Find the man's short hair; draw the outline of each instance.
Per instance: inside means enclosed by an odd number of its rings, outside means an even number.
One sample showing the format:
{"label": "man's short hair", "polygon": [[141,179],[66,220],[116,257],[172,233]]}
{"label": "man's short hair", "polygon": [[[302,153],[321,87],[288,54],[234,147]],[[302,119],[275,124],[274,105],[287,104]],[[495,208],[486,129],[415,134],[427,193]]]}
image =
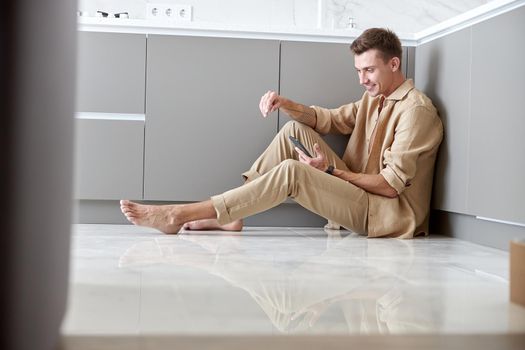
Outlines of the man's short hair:
{"label": "man's short hair", "polygon": [[369,50],[374,49],[378,50],[384,62],[387,63],[392,58],[397,56],[401,62],[402,54],[402,45],[397,35],[392,30],[381,28],[371,28],[366,30],[357,38],[353,41],[350,47],[351,51],[356,55],[359,55]]}

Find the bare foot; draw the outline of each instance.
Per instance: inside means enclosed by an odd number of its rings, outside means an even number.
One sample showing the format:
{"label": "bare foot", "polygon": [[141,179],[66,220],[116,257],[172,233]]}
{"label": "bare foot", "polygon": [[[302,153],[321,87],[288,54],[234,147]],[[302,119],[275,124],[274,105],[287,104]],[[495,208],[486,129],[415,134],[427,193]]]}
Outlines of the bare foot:
{"label": "bare foot", "polygon": [[202,219],[204,220],[199,220],[188,222],[183,225],[183,228],[187,230],[212,230],[233,231],[241,231],[243,227],[243,220],[237,220],[225,225],[220,225],[216,219]]}
{"label": "bare foot", "polygon": [[120,200],[120,206],[121,210],[128,220],[134,224],[140,226],[144,226],[154,228],[166,234],[175,234],[179,232],[182,227],[183,223],[178,221],[177,209],[177,205],[145,205],[132,202],[128,200]]}

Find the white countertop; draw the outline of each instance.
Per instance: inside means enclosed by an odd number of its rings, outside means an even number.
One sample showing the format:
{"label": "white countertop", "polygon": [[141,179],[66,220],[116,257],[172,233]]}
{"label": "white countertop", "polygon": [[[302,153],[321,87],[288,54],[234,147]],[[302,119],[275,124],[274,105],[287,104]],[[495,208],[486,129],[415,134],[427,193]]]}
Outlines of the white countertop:
{"label": "white countertop", "polygon": [[[217,24],[213,23],[191,22],[187,23],[183,22],[139,19],[98,18],[94,17],[79,17],[78,24],[78,29],[82,31],[91,31],[125,33],[177,35],[238,38],[259,39],[300,41],[348,43],[361,34],[362,30],[352,29],[322,29],[287,27],[270,27],[264,28],[252,26]],[[404,45],[413,46],[416,42],[411,34],[398,33]]]}
{"label": "white countertop", "polygon": [[[143,19],[124,19],[112,18],[78,17],[78,30],[83,31],[148,34],[220,37],[235,38],[259,39],[322,42],[349,43],[362,33],[360,29],[324,29],[293,27],[232,25],[221,23],[170,21]],[[417,33],[397,33],[404,46],[416,46],[475,24],[519,7],[525,5],[525,0],[495,0],[484,5],[431,27]]]}

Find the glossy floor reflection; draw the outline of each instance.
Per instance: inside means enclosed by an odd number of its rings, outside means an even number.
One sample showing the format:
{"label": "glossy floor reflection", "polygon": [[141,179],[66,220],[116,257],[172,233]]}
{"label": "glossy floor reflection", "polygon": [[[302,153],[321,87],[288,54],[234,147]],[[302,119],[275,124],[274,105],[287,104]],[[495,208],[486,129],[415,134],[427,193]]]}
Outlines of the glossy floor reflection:
{"label": "glossy floor reflection", "polygon": [[344,231],[327,231],[320,229],[268,228],[247,228],[241,233],[201,232],[187,232],[174,236],[163,235],[152,230],[126,225],[78,225],[74,227],[69,307],[63,326],[63,334],[126,335],[182,334],[187,335],[351,334],[410,334],[525,333],[525,309],[509,302],[508,253],[447,237],[434,237],[410,240],[384,239],[369,239]]}

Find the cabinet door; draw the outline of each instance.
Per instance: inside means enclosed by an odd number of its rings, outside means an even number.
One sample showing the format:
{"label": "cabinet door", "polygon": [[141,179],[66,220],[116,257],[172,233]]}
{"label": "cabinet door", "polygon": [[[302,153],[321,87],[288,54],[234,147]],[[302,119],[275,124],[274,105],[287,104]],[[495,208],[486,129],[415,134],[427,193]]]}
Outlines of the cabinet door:
{"label": "cabinet door", "polygon": [[77,112],[132,113],[144,114],[146,41],[146,35],[88,32],[78,32],[77,97]]}
{"label": "cabinet door", "polygon": [[201,200],[242,184],[241,173],[249,168],[253,162],[273,138],[277,129],[277,118],[262,118],[258,107],[261,95],[270,89],[277,90],[279,73],[279,41],[150,35],[148,39],[147,64],[145,155],[145,199],[156,200],[190,201]]}
{"label": "cabinet door", "polygon": [[525,6],[493,18],[472,27],[472,80],[470,142],[469,203],[469,208],[477,215],[514,222],[525,223],[525,189],[524,182],[525,162],[525,114],[523,109],[525,68],[521,61],[525,54],[525,42],[522,37],[525,32]]}
{"label": "cabinet door", "polygon": [[461,213],[468,213],[467,204],[467,188],[469,168],[468,147],[470,115],[470,68],[471,54],[470,49],[471,29],[467,28],[463,30],[422,45],[416,51],[415,85],[430,98],[438,111],[444,127],[444,139],[440,147],[434,179],[433,208],[443,210]]}
{"label": "cabinet door", "polygon": [[103,200],[116,199],[142,199],[143,148],[144,120],[119,120],[82,118],[76,120],[77,127],[76,138],[76,155],[75,160],[76,190],[75,197],[79,199],[99,199]]}
{"label": "cabinet door", "polygon": [[[316,105],[329,108],[334,108],[360,99],[365,91],[359,84],[359,80],[355,70],[353,57],[348,44],[296,42],[281,42],[281,68],[280,91],[282,95],[304,105]],[[348,141],[348,136],[328,135],[324,138],[340,156],[343,152]],[[290,118],[285,113],[279,112],[279,127],[283,126]]]}

